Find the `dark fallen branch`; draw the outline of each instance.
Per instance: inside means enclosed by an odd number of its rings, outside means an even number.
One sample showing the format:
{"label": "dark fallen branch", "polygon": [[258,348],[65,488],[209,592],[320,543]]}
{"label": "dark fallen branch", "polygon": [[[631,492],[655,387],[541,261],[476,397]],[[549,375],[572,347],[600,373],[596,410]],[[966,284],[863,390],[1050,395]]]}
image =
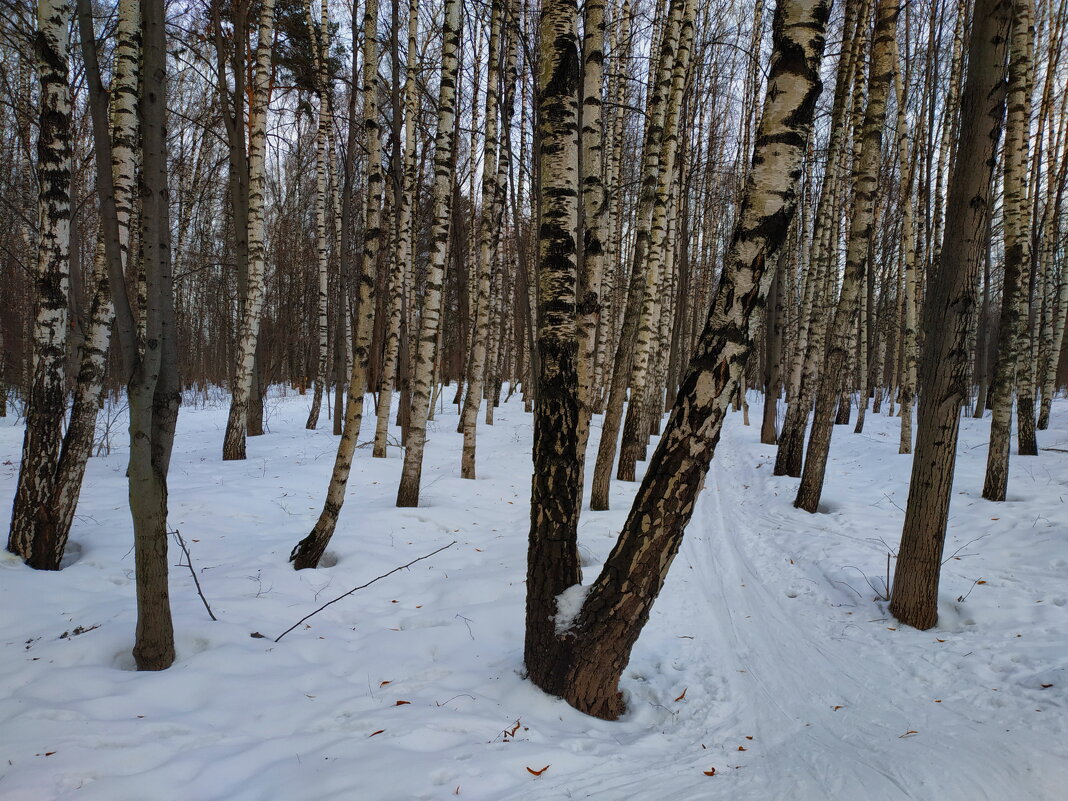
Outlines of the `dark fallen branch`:
{"label": "dark fallen branch", "polygon": [[213,613],[204,595],[196,573],[191,563],[191,556],[188,548],[180,532],[176,529],[173,534],[185,557],[185,563],[179,562],[178,567],[184,566],[188,567],[193,579],[198,593],[210,617],[213,621],[217,621],[216,617]]}
{"label": "dark fallen branch", "polygon": [[394,573],[407,568],[418,562],[437,554],[455,545],[456,540],[447,545],[425,555],[419,557],[406,564],[397,567],[363,584],[353,588],[347,592],[329,601],[317,609],[305,616],[279,635],[274,641],[278,642],[287,634],[315,615],[322,611],[329,606],[349,596]]}

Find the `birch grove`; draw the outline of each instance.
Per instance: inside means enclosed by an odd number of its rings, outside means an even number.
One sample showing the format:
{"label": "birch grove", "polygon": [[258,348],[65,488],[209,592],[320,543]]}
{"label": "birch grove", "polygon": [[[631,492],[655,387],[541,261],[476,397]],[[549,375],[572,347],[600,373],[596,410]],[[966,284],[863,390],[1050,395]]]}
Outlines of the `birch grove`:
{"label": "birch grove", "polygon": [[[333,464],[307,505],[292,507],[293,569],[326,568],[331,539],[381,542],[365,523],[368,482],[388,484],[404,514],[427,515],[457,488],[492,494],[502,458],[531,468],[527,575],[507,579],[525,587],[524,667],[530,682],[587,713],[612,720],[626,712],[618,684],[693,514],[727,418],[762,445],[777,488],[816,529],[834,503],[838,449],[888,434],[888,458],[912,477],[899,550],[888,545],[884,598],[897,622],[925,630],[937,624],[942,551],[962,492],[999,504],[1014,497],[1014,482],[1059,448],[1053,434],[1068,379],[1068,203],[1068,5],[1058,0],[857,0],[832,9],[826,0],[492,0],[478,7],[454,1],[210,0],[181,10],[152,0],[37,2],[0,18],[0,86],[10,112],[0,129],[0,416],[23,428],[7,548],[33,569],[61,570],[89,529],[78,509],[83,483],[128,423],[130,508],[138,616],[134,659],[140,669],[164,669],[176,658],[168,595],[169,467],[180,404],[228,409],[221,460],[288,479],[270,457],[281,437],[303,437],[310,460]],[[631,496],[608,562],[584,584],[583,524]],[[955,475],[962,425],[983,431],[986,476]],[[284,432],[273,412],[296,397],[304,429]],[[502,444],[501,422],[525,432]]]}

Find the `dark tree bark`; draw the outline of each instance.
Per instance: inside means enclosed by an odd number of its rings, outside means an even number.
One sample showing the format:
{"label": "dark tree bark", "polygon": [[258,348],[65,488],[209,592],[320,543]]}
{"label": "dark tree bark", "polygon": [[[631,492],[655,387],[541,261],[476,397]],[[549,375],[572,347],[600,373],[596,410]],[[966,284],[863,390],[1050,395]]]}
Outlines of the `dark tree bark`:
{"label": "dark tree bark", "polygon": [[128,385],[131,445],[128,471],[130,503],[134,527],[137,616],[136,639],[133,651],[138,670],[163,670],[172,664],[175,656],[168,583],[167,476],[179,401],[170,252],[169,195],[167,172],[165,116],[167,80],[163,0],[141,0],[143,49],[140,105],[142,154],[141,197],[141,253],[146,281],[145,338],[143,354],[134,369]]}
{"label": "dark tree bark", "polygon": [[527,577],[525,663],[531,681],[551,692],[559,685],[555,613],[557,595],[581,581],[577,547],[581,467],[579,448],[579,416],[576,237],[578,229],[578,107],[579,65],[575,0],[546,0],[541,11],[537,107],[539,199],[538,250],[538,325],[537,344],[540,367],[534,413],[533,472]]}
{"label": "dark tree bark", "polygon": [[[561,628],[552,641],[544,641],[538,673],[530,676],[546,691],[560,696],[580,711],[611,720],[625,711],[618,683],[679,546],[715,450],[731,398],[737,393],[752,346],[749,317],[763,305],[772,274],[764,269],[785,243],[796,204],[796,187],[821,85],[819,72],[830,5],[823,0],[785,0],[777,6],[773,27],[773,49],[764,107],[739,216],[719,286],[663,436],[653,456],[618,541],[574,621],[534,621],[544,626]],[[527,577],[540,575],[539,565],[530,565]],[[559,571],[560,564],[547,564],[545,570]],[[540,612],[553,614],[548,603]]]}
{"label": "dark tree bark", "polygon": [[980,267],[985,257],[992,201],[992,175],[1004,110],[1004,60],[1012,4],[1011,0],[976,0],[966,82],[961,101],[961,122],[957,153],[950,182],[944,247],[925,302],[923,352],[921,366],[923,392],[920,396],[917,439],[904,524],[889,610],[902,622],[923,630],[937,623],[937,596],[954,470],[961,406],[971,391],[968,381],[968,334],[977,301],[976,288]]}

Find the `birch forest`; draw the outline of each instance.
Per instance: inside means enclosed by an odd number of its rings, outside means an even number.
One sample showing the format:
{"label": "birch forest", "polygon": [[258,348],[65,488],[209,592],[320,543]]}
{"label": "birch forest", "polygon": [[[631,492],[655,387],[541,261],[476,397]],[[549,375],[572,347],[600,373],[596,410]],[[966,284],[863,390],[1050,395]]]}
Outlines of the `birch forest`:
{"label": "birch forest", "polygon": [[[885,799],[1062,798],[1065,738],[1068,431],[1068,0],[4,0],[0,35],[0,505],[10,523],[0,594],[7,697],[53,698],[66,670],[101,670],[57,716],[123,739],[134,732],[86,710],[96,696],[178,697],[171,712],[135,705],[126,711],[202,736],[215,728],[244,731],[253,697],[277,708],[233,742],[289,742],[278,754],[209,775],[213,758],[182,742],[155,761],[129,740],[140,779],[75,758],[70,732],[0,711],[13,798],[100,798],[149,797],[185,759],[183,798],[393,798],[712,798]],[[926,737],[959,743],[940,754],[902,751]],[[321,710],[313,721],[280,695],[284,686]],[[831,660],[818,643],[867,637]],[[413,705],[405,735],[385,706]],[[897,698],[933,697],[898,720]],[[214,687],[201,713],[191,675]],[[997,694],[1022,717],[1000,722]]]}

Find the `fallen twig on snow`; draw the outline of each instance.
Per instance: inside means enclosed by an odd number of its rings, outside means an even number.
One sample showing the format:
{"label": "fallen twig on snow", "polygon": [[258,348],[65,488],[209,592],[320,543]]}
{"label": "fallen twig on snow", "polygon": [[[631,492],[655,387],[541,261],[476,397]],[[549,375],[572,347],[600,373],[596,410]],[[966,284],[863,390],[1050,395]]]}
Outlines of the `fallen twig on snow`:
{"label": "fallen twig on snow", "polygon": [[192,576],[198,593],[208,613],[212,620],[217,622],[217,618],[213,613],[203,593],[196,573],[191,563],[191,556],[188,548],[179,530],[176,530],[172,532],[176,540],[183,552],[186,560],[184,564],[179,562],[179,567],[184,566],[188,567]]}
{"label": "fallen twig on snow", "polygon": [[315,615],[334,603],[394,573],[407,568],[419,561],[426,559],[455,545],[456,540],[447,545],[425,555],[419,557],[404,565],[399,566],[371,580],[364,584],[360,585],[333,599],[307,615],[277,637],[274,641],[279,642],[284,636]]}

